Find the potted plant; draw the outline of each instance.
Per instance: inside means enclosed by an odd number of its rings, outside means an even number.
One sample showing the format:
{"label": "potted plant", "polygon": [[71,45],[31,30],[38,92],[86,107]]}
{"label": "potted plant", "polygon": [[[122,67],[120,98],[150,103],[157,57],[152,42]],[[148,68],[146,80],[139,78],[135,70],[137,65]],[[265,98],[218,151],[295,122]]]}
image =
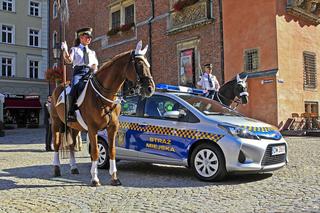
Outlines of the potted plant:
{"label": "potted plant", "polygon": [[190,6],[198,2],[200,0],[178,0],[173,6],[174,11],[180,12],[180,10],[181,12],[183,8]]}
{"label": "potted plant", "polygon": [[121,28],[119,27],[114,28],[110,29],[107,33],[108,36],[116,35],[117,33],[121,31]]}
{"label": "potted plant", "polygon": [[47,80],[51,82],[56,82],[56,84],[60,84],[62,82],[63,78],[63,69],[58,67],[53,67],[55,68],[48,68],[46,72],[45,73],[46,80]]}
{"label": "potted plant", "polygon": [[135,27],[135,23],[132,22],[132,23],[125,24],[120,27],[121,31],[123,32],[128,31],[134,27]]}

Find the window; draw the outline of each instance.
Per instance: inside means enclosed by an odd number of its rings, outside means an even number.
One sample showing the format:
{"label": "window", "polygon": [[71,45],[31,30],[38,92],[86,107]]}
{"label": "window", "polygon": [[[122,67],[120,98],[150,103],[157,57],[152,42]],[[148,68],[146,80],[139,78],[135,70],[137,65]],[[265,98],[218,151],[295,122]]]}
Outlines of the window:
{"label": "window", "polygon": [[53,32],[52,43],[53,41],[52,46],[54,48],[56,48],[57,44],[57,32]]}
{"label": "window", "polygon": [[5,76],[10,77],[13,75],[13,58],[7,57],[1,57],[1,76]]}
{"label": "window", "polygon": [[39,30],[31,29],[29,29],[29,45],[31,46],[38,47],[40,46],[39,41],[39,34],[40,34]]}
{"label": "window", "polygon": [[3,0],[2,3],[2,10],[13,12],[15,11],[15,7],[14,3],[15,3],[14,1],[16,0]]}
{"label": "window", "polygon": [[2,25],[1,28],[1,42],[6,43],[13,44],[14,42],[14,27],[12,26],[6,25]]}
{"label": "window", "polygon": [[134,5],[131,5],[125,8],[125,24],[129,24],[134,23]]}
{"label": "window", "polygon": [[250,72],[258,71],[259,67],[259,54],[258,49],[247,49],[249,50],[245,50],[245,71]]}
{"label": "window", "polygon": [[53,17],[54,19],[57,18],[58,12],[58,6],[56,1],[54,1],[53,6]]}
{"label": "window", "polygon": [[113,12],[112,15],[112,29],[115,29],[120,27],[120,9],[119,11]]}
{"label": "window", "polygon": [[115,29],[119,28],[123,25],[128,24],[133,24],[135,21],[135,11],[133,1],[126,1],[126,3],[120,3],[115,5],[111,7],[110,12],[110,17],[109,28],[111,29]]}
{"label": "window", "polygon": [[39,67],[39,61],[31,60],[29,62],[29,78],[31,78],[38,79]]}
{"label": "window", "polygon": [[304,64],[304,72],[303,76],[304,80],[304,88],[306,88],[315,89],[317,85],[317,81],[316,64],[316,57],[315,53],[308,52],[304,52],[303,54]]}
{"label": "window", "polygon": [[31,1],[30,0],[29,11],[29,15],[34,16],[40,16],[40,4],[39,2]]}

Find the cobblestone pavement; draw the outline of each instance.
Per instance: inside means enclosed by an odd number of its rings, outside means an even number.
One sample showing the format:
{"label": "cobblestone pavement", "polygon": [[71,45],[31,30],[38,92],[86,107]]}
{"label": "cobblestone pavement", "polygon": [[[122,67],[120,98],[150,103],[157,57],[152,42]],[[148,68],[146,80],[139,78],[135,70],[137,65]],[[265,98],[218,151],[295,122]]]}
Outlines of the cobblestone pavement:
{"label": "cobblestone pavement", "polygon": [[230,176],[224,182],[213,183],[201,182],[194,177],[190,170],[180,167],[162,166],[142,163],[118,162],[118,175],[124,186],[114,187],[108,185],[110,177],[106,170],[99,170],[99,176],[103,186],[96,188],[89,186],[90,178],[90,159],[85,149],[76,156],[81,175],[70,175],[68,160],[62,159],[62,177],[56,178],[52,177],[52,168],[51,164],[53,156],[52,152],[44,152],[44,129],[17,129],[15,130],[7,130],[5,137],[0,138],[0,212],[92,212],[272,212],[320,212],[320,138],[294,137],[288,138],[290,163],[284,168],[271,174]]}

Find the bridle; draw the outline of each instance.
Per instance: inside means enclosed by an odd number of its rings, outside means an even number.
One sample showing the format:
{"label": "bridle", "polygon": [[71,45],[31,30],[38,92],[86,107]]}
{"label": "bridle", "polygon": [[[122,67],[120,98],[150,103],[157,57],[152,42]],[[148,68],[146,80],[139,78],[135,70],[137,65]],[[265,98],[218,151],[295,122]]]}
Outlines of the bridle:
{"label": "bridle", "polygon": [[138,93],[139,94],[141,89],[144,82],[151,81],[153,80],[152,76],[144,76],[143,74],[143,70],[140,69],[139,71],[136,58],[141,59],[146,66],[150,67],[150,65],[148,61],[147,60],[144,55],[137,55],[133,50],[130,55],[130,60],[133,65],[136,75],[136,80],[133,87],[127,89],[133,90],[134,93]]}
{"label": "bridle", "polygon": [[[136,74],[136,81],[134,87],[133,86],[134,91],[140,93],[142,83],[146,81],[151,81],[154,79],[150,76],[143,76],[143,71],[138,69],[138,67],[136,58],[140,59],[144,62],[146,66],[150,67],[150,66],[144,55],[135,55],[134,51],[133,50],[130,54],[130,59],[129,63],[132,63]],[[114,100],[111,100],[106,97],[101,93],[109,93],[113,92],[110,89],[106,88],[100,83],[96,77],[96,73],[95,75],[94,73],[90,75],[89,80],[90,83],[97,96],[98,96],[102,99],[112,104],[117,104],[122,103],[123,99],[118,97]]]}

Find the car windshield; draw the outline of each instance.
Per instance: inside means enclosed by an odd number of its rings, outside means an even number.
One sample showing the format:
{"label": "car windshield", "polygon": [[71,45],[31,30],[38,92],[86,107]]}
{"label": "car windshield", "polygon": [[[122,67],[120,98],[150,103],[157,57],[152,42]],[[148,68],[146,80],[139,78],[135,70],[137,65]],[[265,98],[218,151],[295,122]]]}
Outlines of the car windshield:
{"label": "car windshield", "polygon": [[201,112],[206,115],[220,115],[229,116],[227,115],[234,116],[242,116],[239,113],[225,106],[224,106],[218,102],[201,96],[198,96],[186,94],[177,94],[178,98],[179,97],[190,104],[194,107]]}

